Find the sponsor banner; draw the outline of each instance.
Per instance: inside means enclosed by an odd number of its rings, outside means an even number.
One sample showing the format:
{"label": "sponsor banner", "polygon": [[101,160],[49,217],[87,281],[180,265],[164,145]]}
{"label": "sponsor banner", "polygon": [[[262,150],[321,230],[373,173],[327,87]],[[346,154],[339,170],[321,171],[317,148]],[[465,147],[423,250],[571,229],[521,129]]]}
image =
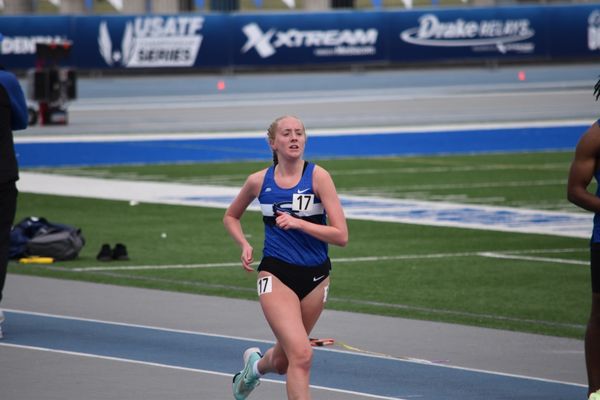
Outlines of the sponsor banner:
{"label": "sponsor banner", "polygon": [[73,44],[70,57],[61,64],[83,69],[171,68],[231,68],[253,66],[286,66],[295,67],[329,64],[349,65],[398,64],[413,62],[459,62],[473,60],[542,60],[593,59],[600,56],[600,5],[524,6],[483,8],[427,9],[416,11],[336,11],[316,13],[303,12],[259,14],[234,13],[230,14],[130,15],[108,16],[0,16],[0,32],[5,38],[0,44],[0,64],[10,69],[29,69],[36,65],[35,45],[39,42],[49,43],[70,40]]}
{"label": "sponsor banner", "polygon": [[12,69],[23,69],[34,68],[36,61],[36,43],[54,43],[69,40],[73,41],[74,35],[70,22],[72,17],[65,16],[47,17],[33,16],[27,17],[7,16],[5,17],[0,17],[0,32],[3,36],[3,40],[0,43],[0,64]]}
{"label": "sponsor banner", "polygon": [[588,50],[600,55],[600,6],[594,10],[588,15],[587,35],[588,41],[587,40]]}
{"label": "sponsor banner", "polygon": [[393,35],[391,60],[396,62],[432,60],[460,60],[478,58],[494,59],[542,57],[548,55],[547,40],[547,25],[544,19],[544,7],[513,7],[503,8],[437,10],[431,9],[421,12],[398,13],[389,15]]}
{"label": "sponsor banner", "polygon": [[[77,47],[76,57],[80,68],[167,68],[209,66],[219,67],[228,64],[227,47],[221,44],[228,41],[228,34],[222,16],[206,16],[191,14],[159,16],[156,15],[76,18],[75,24],[78,40],[88,45]],[[211,41],[206,41],[207,36],[215,38]]]}
{"label": "sponsor banner", "polygon": [[561,57],[580,57],[583,55],[588,55],[594,57],[600,57],[600,4],[596,4],[584,7],[569,7],[565,6],[552,8],[554,12],[547,17],[548,25],[552,27],[548,33],[548,41],[551,47],[551,53]]}
{"label": "sponsor banner", "polygon": [[235,65],[294,65],[332,63],[382,62],[387,59],[388,35],[384,14],[376,12],[345,13],[278,14],[268,15],[237,15],[232,18],[233,44],[233,59]]}

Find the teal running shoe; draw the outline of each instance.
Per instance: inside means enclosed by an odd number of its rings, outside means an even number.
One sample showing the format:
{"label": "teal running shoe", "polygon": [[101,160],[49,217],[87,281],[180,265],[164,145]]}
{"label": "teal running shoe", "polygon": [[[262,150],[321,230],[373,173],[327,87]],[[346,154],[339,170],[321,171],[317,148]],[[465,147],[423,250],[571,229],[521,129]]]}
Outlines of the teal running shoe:
{"label": "teal running shoe", "polygon": [[249,396],[253,389],[257,387],[260,383],[259,377],[255,376],[253,372],[253,364],[261,358],[263,358],[259,348],[254,347],[246,350],[243,355],[244,369],[237,373],[233,378],[233,395],[236,400],[245,400]]}
{"label": "teal running shoe", "polygon": [[591,393],[588,400],[600,400],[600,390],[597,391],[593,393]]}

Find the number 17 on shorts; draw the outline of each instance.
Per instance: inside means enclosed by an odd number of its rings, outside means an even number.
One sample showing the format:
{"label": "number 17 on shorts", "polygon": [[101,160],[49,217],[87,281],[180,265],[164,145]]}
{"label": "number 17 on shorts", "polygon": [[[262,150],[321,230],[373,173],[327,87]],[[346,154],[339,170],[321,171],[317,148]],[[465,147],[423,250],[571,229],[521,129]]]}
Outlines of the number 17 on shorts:
{"label": "number 17 on shorts", "polygon": [[264,277],[257,280],[257,286],[258,294],[259,296],[263,294],[271,293],[272,291],[272,276],[269,275]]}

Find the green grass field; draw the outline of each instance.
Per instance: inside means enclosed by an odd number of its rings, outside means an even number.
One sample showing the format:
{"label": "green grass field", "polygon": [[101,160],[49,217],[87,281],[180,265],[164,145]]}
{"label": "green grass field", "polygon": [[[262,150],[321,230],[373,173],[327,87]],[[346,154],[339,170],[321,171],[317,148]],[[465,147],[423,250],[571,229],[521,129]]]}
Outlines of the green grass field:
{"label": "green grass field", "polygon": [[[329,308],[333,309],[458,323],[578,338],[582,337],[589,310],[590,289],[587,240],[544,235],[523,234],[390,223],[349,220],[350,242],[346,248],[330,247],[334,266]],[[77,260],[45,266],[12,263],[9,272],[249,299],[256,299],[255,275],[244,272],[237,264],[239,251],[222,226],[223,209],[147,204],[131,206],[126,201],[110,201],[37,195],[21,193],[17,220],[30,215],[43,216],[51,220],[81,226],[88,242]],[[571,152],[327,160],[317,161],[331,172],[340,193],[529,208],[544,210],[578,211],[566,201],[565,188]],[[111,178],[241,186],[247,174],[265,166],[263,162],[249,162],[67,169],[54,169],[45,171]],[[102,244],[119,242],[127,244],[131,260],[127,262],[100,263],[94,259]],[[249,211],[242,221],[259,258],[262,246],[262,221],[258,214]],[[192,264],[203,265],[195,268],[173,267],[157,269],[116,269],[125,266],[188,266]],[[513,255],[514,259],[484,257],[483,251]],[[93,267],[118,267],[93,271]]]}

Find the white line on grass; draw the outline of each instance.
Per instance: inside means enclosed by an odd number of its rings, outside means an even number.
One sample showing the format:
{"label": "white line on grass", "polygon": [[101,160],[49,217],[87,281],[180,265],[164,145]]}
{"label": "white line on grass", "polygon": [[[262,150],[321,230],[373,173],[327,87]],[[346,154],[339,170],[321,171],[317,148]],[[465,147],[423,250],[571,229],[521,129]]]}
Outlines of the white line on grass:
{"label": "white line on grass", "polygon": [[541,257],[523,256],[519,255],[503,254],[495,252],[481,252],[477,254],[483,257],[497,258],[500,259],[507,259],[528,261],[545,262],[565,264],[587,265],[590,263],[587,261],[573,260],[557,258]]}
{"label": "white line on grass", "polygon": [[[370,262],[393,260],[412,260],[457,257],[488,257],[492,254],[502,255],[507,259],[526,259],[536,262],[548,262],[568,264],[587,265],[586,261],[569,260],[556,258],[517,256],[521,254],[530,254],[569,253],[586,251],[586,248],[564,248],[560,249],[536,249],[508,250],[500,252],[468,252],[425,254],[416,254],[389,256],[377,256],[345,258],[333,258],[333,263]],[[156,277],[129,275],[122,273],[117,273],[113,271],[128,270],[190,268],[206,268],[239,267],[239,263],[222,263],[154,266],[129,266],[68,268],[62,267],[39,265],[44,268],[70,272],[95,272],[116,277],[147,281],[156,281],[164,283],[182,284],[214,288],[223,288],[240,291],[251,291],[256,290],[245,287],[211,284],[203,282],[180,281]],[[537,320],[468,312],[464,311],[450,310],[422,307],[411,305],[361,300],[334,296],[329,299],[334,302],[351,303],[355,304],[422,312],[433,314],[462,316],[464,317],[515,322],[547,326],[583,329],[585,325]]]}
{"label": "white line on grass", "polygon": [[[111,271],[128,270],[153,270],[176,269],[191,269],[231,267],[237,267],[242,264],[239,262],[230,262],[226,263],[189,264],[159,265],[125,266],[102,266],[88,267],[72,268],[56,267],[65,270],[76,272]],[[337,263],[368,262],[372,262],[394,260],[417,259],[426,259],[452,257],[460,257],[477,256],[479,253],[471,252],[463,253],[449,253],[427,254],[402,255],[390,256],[374,256],[343,258],[335,258],[330,261]]]}
{"label": "white line on grass", "polygon": [[230,262],[228,263],[217,263],[195,264],[184,264],[162,265],[148,265],[126,266],[104,266],[92,267],[70,268],[60,268],[61,270],[65,270],[77,272],[109,271],[126,270],[154,270],[177,269],[191,269],[212,268],[229,267],[240,266],[241,262]]}
{"label": "white line on grass", "polygon": [[[527,260],[531,261],[550,262],[569,264],[587,265],[587,261],[571,260],[556,258],[518,256],[513,254],[540,253],[564,253],[580,251],[584,249],[569,248],[564,249],[535,249],[499,252],[495,251],[483,252],[468,252],[446,253],[424,254],[413,254],[386,256],[369,256],[359,257],[337,258],[332,259],[333,263],[375,262],[395,260],[407,260],[430,259],[453,257],[471,257],[476,256],[498,258]],[[98,266],[73,268],[59,267],[51,267],[49,268],[77,272],[145,270],[191,269],[234,267],[240,266],[240,262],[227,262],[225,263],[185,264],[159,265],[112,266]]]}

